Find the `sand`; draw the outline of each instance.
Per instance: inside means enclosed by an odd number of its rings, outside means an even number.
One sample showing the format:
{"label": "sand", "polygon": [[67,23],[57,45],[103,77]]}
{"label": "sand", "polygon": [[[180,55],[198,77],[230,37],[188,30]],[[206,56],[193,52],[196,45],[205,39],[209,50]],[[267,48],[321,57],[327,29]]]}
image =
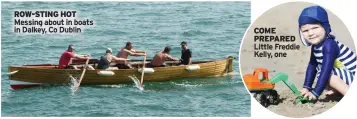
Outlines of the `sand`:
{"label": "sand", "polygon": [[295,104],[297,99],[295,95],[289,90],[278,90],[278,94],[280,95],[279,101],[281,102],[277,105],[271,105],[266,108],[278,114],[289,117],[306,117],[319,114],[324,112],[333,107],[342,97],[343,96],[338,95],[330,96],[322,95],[318,101],[313,103]]}
{"label": "sand", "polygon": [[[300,3],[296,2],[294,3],[287,3],[273,8],[266,12],[256,20],[248,30],[241,47],[240,54],[240,65],[242,76],[248,74],[252,74],[255,68],[266,68],[269,72],[269,78],[272,78],[276,73],[281,72],[286,73],[289,77],[289,81],[295,84],[300,89],[302,88],[305,76],[305,73],[310,56],[310,47],[306,47],[301,43],[298,31],[298,18],[303,8],[314,5],[309,3]],[[277,90],[282,100],[278,105],[273,105],[266,108],[282,116],[295,117],[307,117],[319,114],[329,109],[338,103],[339,99],[329,100],[323,95],[320,96],[318,101],[314,104],[293,105],[297,97],[289,89],[283,82],[276,84],[274,89]],[[253,32],[254,28],[260,28],[262,27],[266,28],[275,27],[277,34],[263,34],[266,35],[293,36],[297,39],[293,42],[289,42],[285,43],[279,42],[279,44],[295,44],[300,46],[300,50],[282,50],[268,51],[272,53],[283,52],[287,53],[287,57],[276,57],[269,59],[265,57],[254,57],[254,45],[261,42],[254,42],[254,36],[258,35]],[[347,46],[355,52],[355,47],[352,38],[347,29],[340,19],[339,19],[327,9],[333,34],[335,35],[337,40]],[[269,44],[273,45],[277,42],[266,42]]]}

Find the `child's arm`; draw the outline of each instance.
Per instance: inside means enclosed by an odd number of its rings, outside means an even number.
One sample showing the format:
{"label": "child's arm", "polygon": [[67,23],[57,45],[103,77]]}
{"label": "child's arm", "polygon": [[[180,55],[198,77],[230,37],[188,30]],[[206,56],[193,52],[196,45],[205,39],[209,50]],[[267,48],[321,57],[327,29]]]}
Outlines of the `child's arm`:
{"label": "child's arm", "polygon": [[321,70],[320,75],[318,79],[317,83],[314,90],[310,92],[317,97],[319,97],[325,88],[327,84],[329,79],[330,79],[331,73],[333,69],[334,62],[336,59],[339,53],[339,48],[337,44],[334,40],[327,40],[327,38],[324,44],[323,44],[324,46],[322,50],[323,58]]}
{"label": "child's arm", "polygon": [[311,47],[311,52],[310,59],[306,72],[304,84],[304,88],[306,88],[310,90],[312,89],[312,85],[314,81],[317,71],[316,67],[317,67],[318,64],[315,57],[313,53],[314,46]]}

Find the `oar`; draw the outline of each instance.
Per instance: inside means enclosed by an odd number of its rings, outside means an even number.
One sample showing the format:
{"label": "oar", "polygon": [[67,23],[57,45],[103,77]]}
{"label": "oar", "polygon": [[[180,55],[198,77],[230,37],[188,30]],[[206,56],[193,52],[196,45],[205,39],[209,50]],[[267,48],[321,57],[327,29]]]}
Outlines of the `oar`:
{"label": "oar", "polygon": [[87,60],[82,73],[78,83],[78,86],[74,89],[76,89],[75,92],[79,89],[80,84],[83,78],[88,64],[89,60],[88,58]]}
{"label": "oar", "polygon": [[140,83],[141,87],[142,89],[143,87],[143,82],[144,72],[146,59],[146,54],[144,57],[142,70],[141,81]]}
{"label": "oar", "polygon": [[[134,65],[138,64],[142,64],[144,62],[141,61],[139,62],[129,62],[129,64]],[[165,63],[176,63],[178,61],[165,61]]]}

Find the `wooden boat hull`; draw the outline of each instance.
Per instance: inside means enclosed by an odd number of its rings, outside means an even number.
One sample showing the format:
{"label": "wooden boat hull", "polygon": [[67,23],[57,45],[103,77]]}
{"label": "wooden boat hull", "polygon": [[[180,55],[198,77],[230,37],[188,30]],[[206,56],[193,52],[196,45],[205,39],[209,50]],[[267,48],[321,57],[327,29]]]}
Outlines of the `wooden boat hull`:
{"label": "wooden boat hull", "polygon": [[[83,70],[57,69],[56,69],[54,65],[43,66],[33,65],[31,66],[10,66],[8,69],[10,73],[9,77],[10,81],[10,84],[13,89],[18,89],[35,86],[43,84],[67,84],[71,82],[70,77],[79,77]],[[192,64],[195,65],[199,65],[200,69],[192,71],[187,70],[187,65],[180,66],[160,67],[154,68],[154,73],[145,73],[144,82],[157,81],[165,81],[172,80],[180,78],[193,78],[202,77],[219,76],[227,73],[232,72],[233,57],[228,58],[216,61],[210,61],[202,63]],[[96,85],[113,84],[132,83],[133,81],[128,76],[135,76],[140,78],[141,74],[137,69],[120,69],[118,70],[108,70],[115,74],[111,76],[107,76],[99,75],[98,72],[104,70],[87,70],[81,83],[81,85]]]}

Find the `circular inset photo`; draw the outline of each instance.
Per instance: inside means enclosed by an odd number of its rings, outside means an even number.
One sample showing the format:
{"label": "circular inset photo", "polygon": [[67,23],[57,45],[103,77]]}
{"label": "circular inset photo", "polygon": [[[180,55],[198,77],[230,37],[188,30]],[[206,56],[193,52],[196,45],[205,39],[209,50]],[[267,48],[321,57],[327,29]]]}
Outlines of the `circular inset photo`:
{"label": "circular inset photo", "polygon": [[240,51],[240,68],[245,85],[252,95],[261,105],[274,112],[280,115],[291,117],[307,117],[319,114],[326,111],[331,108],[339,102],[347,92],[353,81],[355,74],[357,62],[356,52],[353,40],[347,28],[340,19],[326,8],[315,4],[302,2],[290,2],[272,8],[259,17],[248,29],[243,40]]}

